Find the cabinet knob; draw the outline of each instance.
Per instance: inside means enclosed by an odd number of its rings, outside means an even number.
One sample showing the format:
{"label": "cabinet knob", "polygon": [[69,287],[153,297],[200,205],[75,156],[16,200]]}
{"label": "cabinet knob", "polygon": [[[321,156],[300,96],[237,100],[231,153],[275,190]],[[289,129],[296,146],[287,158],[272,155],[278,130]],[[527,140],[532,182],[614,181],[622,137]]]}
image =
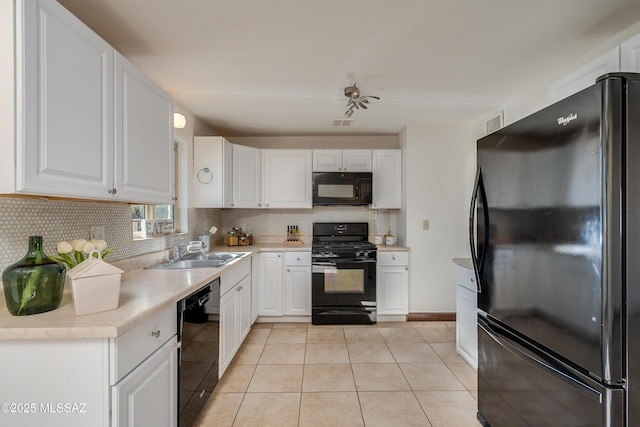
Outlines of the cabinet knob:
{"label": "cabinet knob", "polygon": [[281,256],[281,254],[279,254],[276,256],[280,258]]}
{"label": "cabinet knob", "polygon": [[295,259],[298,261],[300,261],[300,258],[298,257]]}
{"label": "cabinet knob", "polygon": [[475,279],[474,278],[470,278],[470,282],[474,283],[475,281]]}
{"label": "cabinet knob", "polygon": [[290,269],[287,269],[287,272],[290,272]]}
{"label": "cabinet knob", "polygon": [[117,192],[118,191],[114,188],[110,188],[109,190],[108,188],[108,193],[111,194],[115,195]]}
{"label": "cabinet knob", "polygon": [[260,203],[259,202],[258,207],[261,207],[263,205]]}
{"label": "cabinet knob", "polygon": [[392,256],[392,260],[396,260],[396,258],[393,254]]}
{"label": "cabinet knob", "polygon": [[408,267],[405,267],[405,270],[408,271]]}
{"label": "cabinet knob", "polygon": [[152,331],[151,334],[152,337],[159,338],[161,334],[160,330],[154,330],[156,331]]}
{"label": "cabinet knob", "polygon": [[236,205],[233,203],[231,203],[232,208],[234,206]]}

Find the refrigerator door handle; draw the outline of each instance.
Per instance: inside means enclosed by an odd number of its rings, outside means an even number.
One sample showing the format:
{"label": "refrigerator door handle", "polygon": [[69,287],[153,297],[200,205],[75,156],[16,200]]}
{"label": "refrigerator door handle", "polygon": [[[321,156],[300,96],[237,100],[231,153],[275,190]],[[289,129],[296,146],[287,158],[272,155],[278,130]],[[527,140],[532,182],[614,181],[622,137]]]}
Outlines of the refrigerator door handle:
{"label": "refrigerator door handle", "polygon": [[521,359],[526,361],[544,371],[552,376],[565,382],[595,401],[603,403],[603,396],[601,392],[595,389],[573,377],[550,365],[545,363],[532,351],[503,335],[492,327],[483,319],[479,316],[478,321],[478,326],[492,339],[499,345]]}
{"label": "refrigerator door handle", "polygon": [[480,254],[477,254],[477,243],[475,240],[475,234],[476,206],[479,195],[482,199],[482,205],[484,217],[484,248],[488,244],[489,234],[488,209],[486,205],[486,196],[482,180],[482,174],[480,165],[478,165],[472,193],[472,197],[470,206],[469,221],[469,238],[472,262],[476,278],[477,293],[482,293],[481,279],[484,268],[484,262],[485,250],[483,249]]}

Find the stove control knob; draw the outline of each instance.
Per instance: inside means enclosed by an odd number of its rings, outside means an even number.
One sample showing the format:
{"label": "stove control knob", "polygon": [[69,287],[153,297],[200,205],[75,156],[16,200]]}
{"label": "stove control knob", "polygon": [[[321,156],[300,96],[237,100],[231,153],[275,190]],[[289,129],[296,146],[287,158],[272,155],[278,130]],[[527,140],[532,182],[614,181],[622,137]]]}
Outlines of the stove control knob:
{"label": "stove control knob", "polygon": [[368,258],[370,253],[369,251],[364,251],[363,256],[366,258]]}
{"label": "stove control knob", "polygon": [[356,257],[358,257],[362,255],[364,253],[361,251],[356,251],[355,254]]}

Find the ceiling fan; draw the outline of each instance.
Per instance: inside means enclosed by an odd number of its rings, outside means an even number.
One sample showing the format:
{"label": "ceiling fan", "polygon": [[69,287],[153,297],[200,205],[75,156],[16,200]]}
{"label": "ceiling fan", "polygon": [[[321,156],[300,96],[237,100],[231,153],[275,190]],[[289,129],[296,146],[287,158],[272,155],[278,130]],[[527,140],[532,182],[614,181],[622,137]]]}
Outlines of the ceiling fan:
{"label": "ceiling fan", "polygon": [[370,101],[368,100],[372,99],[379,100],[380,98],[376,96],[370,95],[365,96],[361,94],[358,88],[355,83],[351,86],[349,86],[344,89],[344,93],[348,100],[346,109],[345,114],[346,118],[351,117],[355,109],[368,109],[367,105]]}

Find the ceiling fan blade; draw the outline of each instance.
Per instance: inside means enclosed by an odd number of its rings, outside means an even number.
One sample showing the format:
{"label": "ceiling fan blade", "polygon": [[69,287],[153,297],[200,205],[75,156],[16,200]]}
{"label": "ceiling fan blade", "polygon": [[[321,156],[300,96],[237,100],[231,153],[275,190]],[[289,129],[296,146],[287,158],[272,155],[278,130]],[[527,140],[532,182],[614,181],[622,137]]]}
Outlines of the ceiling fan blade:
{"label": "ceiling fan blade", "polygon": [[359,101],[359,106],[363,108],[363,109],[367,109],[367,107],[364,103],[360,102]]}
{"label": "ceiling fan blade", "polygon": [[349,109],[345,112],[345,116],[348,118],[352,116],[351,115],[353,114],[353,109]]}
{"label": "ceiling fan blade", "polygon": [[360,101],[367,104],[369,103],[368,99],[364,98],[360,98],[360,100],[358,101]]}

